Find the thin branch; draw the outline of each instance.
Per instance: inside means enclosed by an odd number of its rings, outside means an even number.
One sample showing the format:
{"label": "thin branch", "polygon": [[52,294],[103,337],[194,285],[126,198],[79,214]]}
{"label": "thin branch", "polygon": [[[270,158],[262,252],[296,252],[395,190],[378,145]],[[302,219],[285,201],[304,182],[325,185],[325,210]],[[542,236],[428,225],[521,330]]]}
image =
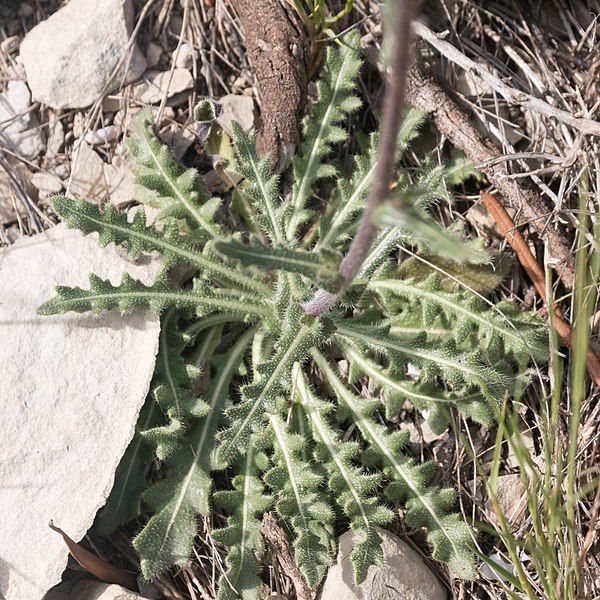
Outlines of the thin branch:
{"label": "thin branch", "polygon": [[472,121],[438,84],[423,74],[418,68],[414,67],[409,70],[407,84],[407,101],[415,107],[432,114],[437,129],[456,147],[462,150],[481,170],[509,203],[520,210],[522,216],[548,245],[554,269],[568,289],[573,289],[574,273],[574,263],[569,241],[570,235],[546,201],[525,182],[506,178],[509,173],[505,162],[497,163],[501,155],[499,150],[488,143],[477,130]]}
{"label": "thin branch", "polygon": [[[479,196],[494,219],[503,234],[513,249],[519,261],[528,274],[543,302],[547,304],[546,282],[544,274],[528,246],[525,240],[504,208],[495,197],[486,192],[482,191]],[[556,307],[555,312],[554,327],[559,336],[563,339],[569,348],[573,348],[573,331],[571,325],[564,320],[560,308]],[[586,358],[587,370],[596,385],[600,386],[600,360],[591,349],[588,349]]]}
{"label": "thin branch", "polygon": [[395,45],[392,63],[392,77],[388,82],[384,102],[379,157],[373,178],[373,182],[359,228],[345,257],[340,266],[339,273],[342,283],[341,289],[336,295],[321,290],[304,306],[304,311],[314,316],[320,316],[328,312],[349,287],[366,258],[377,233],[377,228],[373,221],[374,212],[386,196],[391,182],[395,156],[396,142],[402,118],[405,97],[406,79],[410,57],[410,24],[415,11],[416,4],[415,0],[398,0],[395,9],[396,13],[393,33]]}
{"label": "thin branch", "polygon": [[570,112],[556,108],[546,102],[527,93],[513,88],[505,84],[502,80],[491,73],[483,66],[470,59],[451,44],[443,40],[435,33],[421,23],[414,21],[413,29],[417,35],[437,49],[443,56],[469,73],[475,73],[484,81],[505,98],[510,105],[520,105],[533,111],[555,119],[584,133],[593,135],[600,136],[600,122],[591,119],[574,117]]}

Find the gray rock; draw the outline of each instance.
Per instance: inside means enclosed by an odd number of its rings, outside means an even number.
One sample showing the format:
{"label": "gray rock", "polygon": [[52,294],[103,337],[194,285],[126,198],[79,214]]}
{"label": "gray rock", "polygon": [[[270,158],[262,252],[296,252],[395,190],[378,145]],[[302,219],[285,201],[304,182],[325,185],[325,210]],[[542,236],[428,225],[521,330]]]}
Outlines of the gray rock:
{"label": "gray rock", "polygon": [[172,54],[172,60],[177,68],[188,69],[192,69],[193,63],[194,48],[191,43],[186,42],[181,44]]}
{"label": "gray rock", "polygon": [[366,580],[360,585],[356,586],[349,556],[359,536],[352,532],[347,532],[340,537],[337,563],[329,569],[319,600],[447,600],[447,593],[437,578],[427,567],[414,550],[396,536],[382,529],[377,530],[383,541],[384,565],[380,567],[370,566]]}
{"label": "gray rock", "polygon": [[220,126],[231,136],[231,121],[234,120],[240,124],[244,131],[248,132],[255,127],[255,106],[253,98],[239,95],[230,94],[221,97],[218,101],[222,108],[221,112],[217,119]]}
{"label": "gray rock", "polygon": [[61,192],[63,188],[63,183],[59,177],[51,173],[45,172],[39,172],[32,175],[31,180],[32,184],[38,189],[40,200],[46,198],[51,195]]}
{"label": "gray rock", "polygon": [[6,92],[0,94],[0,145],[5,145],[27,159],[35,159],[44,149],[44,141],[39,128],[39,123],[34,113],[30,110],[31,104],[31,94],[25,82],[21,81],[9,81]]}
{"label": "gray rock", "polygon": [[[131,0],[71,0],[68,4],[35,27],[27,34],[20,47],[20,55],[34,99],[57,109],[88,107],[96,101],[103,92],[110,92],[127,83],[137,80],[146,69],[146,61],[136,45],[130,52],[127,47],[132,28],[133,8]],[[125,57],[116,75],[111,79],[113,71],[123,56]]]}
{"label": "gray rock", "polygon": [[143,81],[135,85],[132,91],[132,96],[139,102],[143,104],[159,104],[164,96],[170,98],[181,92],[192,89],[194,85],[194,80],[191,74],[187,69],[176,68],[172,71],[166,71],[162,72],[156,71],[148,71],[145,76]]}
{"label": "gray rock", "polygon": [[3,431],[0,441],[0,595],[4,600],[38,600],[59,581],[67,563],[68,551],[63,539],[47,526],[51,518],[76,541],[80,540],[93,523],[96,512],[105,502],[114,482],[115,469],[133,435],[138,414],[148,392],[158,348],[159,318],[146,312],[137,312],[124,317],[111,311],[99,317],[72,313],[49,317],[38,316],[35,311],[42,302],[54,296],[56,284],[87,286],[89,271],[118,284],[125,270],[150,285],[158,271],[158,264],[137,266],[119,256],[113,245],[101,250],[96,233],[85,237],[60,225],[42,234],[20,240],[0,253],[0,321],[2,325],[0,397]]}
{"label": "gray rock", "polygon": [[69,196],[76,198],[82,198],[91,201],[99,202],[105,199],[107,193],[107,189],[104,177],[104,171],[105,163],[86,141],[82,141],[74,154],[71,173],[67,190]]}
{"label": "gray rock", "polygon": [[114,155],[111,164],[104,164],[104,177],[108,191],[110,202],[118,207],[122,207],[130,202],[134,199],[136,186],[135,179],[127,159],[124,156]]}
{"label": "gray rock", "polygon": [[162,56],[163,51],[161,46],[151,41],[148,45],[146,50],[145,57],[147,62],[148,68],[154,67],[159,63]]}
{"label": "gray rock", "polygon": [[50,161],[54,160],[60,152],[65,139],[65,134],[64,127],[60,118],[55,115],[51,115],[48,124],[48,138],[46,148],[46,159]]}

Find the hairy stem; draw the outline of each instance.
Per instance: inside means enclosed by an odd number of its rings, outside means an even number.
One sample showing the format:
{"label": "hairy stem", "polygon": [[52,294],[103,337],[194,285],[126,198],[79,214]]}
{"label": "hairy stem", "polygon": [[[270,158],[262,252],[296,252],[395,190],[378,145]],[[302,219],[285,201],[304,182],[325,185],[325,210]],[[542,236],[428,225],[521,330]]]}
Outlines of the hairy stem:
{"label": "hairy stem", "polygon": [[320,316],[328,312],[348,288],[359,271],[377,234],[377,228],[373,221],[373,214],[386,196],[391,180],[395,157],[396,141],[402,118],[406,84],[406,75],[409,63],[410,35],[410,27],[416,4],[415,0],[398,0],[393,33],[395,42],[392,63],[392,77],[388,83],[384,102],[379,157],[373,180],[373,185],[370,192],[359,228],[347,254],[340,265],[339,272],[342,283],[340,291],[335,295],[320,289],[312,299],[304,305],[304,310],[313,316]]}

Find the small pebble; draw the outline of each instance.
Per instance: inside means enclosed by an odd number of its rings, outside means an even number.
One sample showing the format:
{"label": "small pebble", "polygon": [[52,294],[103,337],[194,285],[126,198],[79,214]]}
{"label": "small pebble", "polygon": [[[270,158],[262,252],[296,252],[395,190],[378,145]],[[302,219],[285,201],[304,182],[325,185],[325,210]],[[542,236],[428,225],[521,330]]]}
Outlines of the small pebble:
{"label": "small pebble", "polygon": [[150,42],[146,50],[145,56],[147,63],[148,68],[152,68],[158,64],[161,58],[163,52],[161,46],[160,46],[154,42]]}
{"label": "small pebble", "polygon": [[40,197],[44,197],[61,192],[63,188],[63,183],[59,177],[50,173],[39,172],[32,175],[31,180],[32,184],[40,191]]}
{"label": "small pebble", "polygon": [[177,68],[191,69],[193,65],[193,56],[194,50],[192,44],[185,42],[187,43],[182,43],[180,47],[173,52],[172,57],[174,63]]}
{"label": "small pebble", "polygon": [[110,125],[95,131],[88,131],[84,136],[84,140],[91,145],[96,145],[109,144],[117,140],[119,136],[119,128],[114,125]]}

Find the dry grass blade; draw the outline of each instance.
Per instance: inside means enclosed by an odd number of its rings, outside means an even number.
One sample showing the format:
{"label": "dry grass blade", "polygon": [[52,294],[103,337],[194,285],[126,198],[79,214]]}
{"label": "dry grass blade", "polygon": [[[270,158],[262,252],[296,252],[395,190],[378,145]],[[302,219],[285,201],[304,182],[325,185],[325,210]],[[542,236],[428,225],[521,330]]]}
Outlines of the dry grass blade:
{"label": "dry grass blade", "polygon": [[413,22],[413,29],[419,36],[434,47],[449,60],[455,63],[467,72],[476,73],[505,99],[511,105],[521,105],[529,109],[550,117],[588,134],[600,136],[600,122],[586,118],[576,117],[570,112],[557,108],[542,100],[531,95],[513,88],[506,84],[499,78],[494,75],[486,68],[466,56],[451,44],[445,41],[423,24],[419,22]]}

